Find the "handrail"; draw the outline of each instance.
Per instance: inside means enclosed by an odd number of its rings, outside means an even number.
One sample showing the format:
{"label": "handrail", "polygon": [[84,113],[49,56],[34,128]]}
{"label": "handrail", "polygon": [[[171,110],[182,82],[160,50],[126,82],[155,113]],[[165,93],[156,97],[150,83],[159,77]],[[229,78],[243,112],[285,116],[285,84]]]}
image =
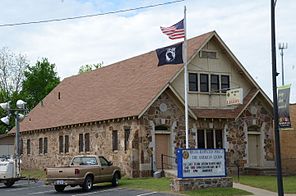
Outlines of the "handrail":
{"label": "handrail", "polygon": [[175,162],[176,158],[177,157],[168,155],[162,154],[161,155],[161,168],[162,176],[164,176],[164,165],[170,166],[172,168],[176,168],[176,166],[172,164],[166,163],[164,161],[164,157],[167,157],[171,159],[174,159]]}

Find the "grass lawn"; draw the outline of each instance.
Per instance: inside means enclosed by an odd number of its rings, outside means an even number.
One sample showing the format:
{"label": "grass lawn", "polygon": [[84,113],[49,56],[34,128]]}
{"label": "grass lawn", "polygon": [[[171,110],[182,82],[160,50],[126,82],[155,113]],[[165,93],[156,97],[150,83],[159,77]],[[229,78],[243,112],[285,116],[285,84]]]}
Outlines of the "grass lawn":
{"label": "grass lawn", "polygon": [[36,169],[32,170],[22,170],[21,173],[23,177],[30,178],[38,179],[43,180],[45,179],[45,171]]}
{"label": "grass lawn", "polygon": [[[165,192],[170,192],[170,186],[171,180],[168,178],[137,178],[133,179],[127,178],[123,178],[120,182],[120,186],[129,188],[134,189],[142,189],[154,191]],[[251,193],[241,190],[233,188],[210,188],[212,189],[208,189],[192,191],[180,192],[184,195],[205,196],[232,196],[247,195],[251,195]]]}
{"label": "grass lawn", "polygon": [[[240,183],[268,190],[275,192],[277,192],[277,177],[275,176],[240,176]],[[283,181],[284,191],[286,193],[296,193],[296,176],[285,176],[287,177],[283,177]],[[237,182],[237,178],[235,178],[234,181]]]}

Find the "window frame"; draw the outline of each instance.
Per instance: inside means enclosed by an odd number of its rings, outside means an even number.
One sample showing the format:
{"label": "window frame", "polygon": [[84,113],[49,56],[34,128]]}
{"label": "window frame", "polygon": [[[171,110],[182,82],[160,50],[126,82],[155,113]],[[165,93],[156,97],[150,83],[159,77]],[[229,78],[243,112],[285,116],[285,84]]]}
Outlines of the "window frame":
{"label": "window frame", "polygon": [[119,150],[118,139],[118,131],[117,130],[113,130],[112,133],[112,151],[118,151]]}
{"label": "window frame", "polygon": [[124,131],[124,140],[125,138],[124,143],[124,149],[126,152],[128,148],[128,144],[130,133],[130,128],[125,128]]}
{"label": "window frame", "polygon": [[[220,91],[220,78],[219,74],[210,74],[210,89],[211,93],[219,93]],[[215,76],[217,81],[213,82],[213,76],[214,78]],[[215,85],[216,89],[213,88]]]}
{"label": "window frame", "polygon": [[[199,75],[199,82],[200,92],[209,92],[209,74],[201,73]],[[207,77],[206,78],[206,81],[201,81],[203,80],[203,76]],[[206,90],[203,90],[204,87],[206,87]]]}
{"label": "window frame", "polygon": [[48,152],[48,139],[49,138],[45,137],[43,139],[43,154],[47,154]]}
{"label": "window frame", "polygon": [[[224,145],[223,130],[224,129],[199,129],[197,130],[196,139],[196,144],[197,148],[202,149],[209,149],[208,145],[208,141],[207,141],[209,137],[208,136],[207,132],[211,132],[212,134],[213,142],[212,140],[213,148],[214,149],[218,148],[217,147],[218,142],[217,141],[217,132],[221,132],[221,147],[222,149]],[[203,141],[202,139],[204,146],[205,147],[201,148],[199,146],[199,132],[203,131],[201,132],[203,132]]]}
{"label": "window frame", "polygon": [[[198,78],[198,73],[190,72],[188,74],[188,85],[189,91],[196,92],[200,91],[199,90],[198,80],[199,76]],[[190,76],[193,75],[196,77],[195,80],[196,81],[192,81]],[[192,90],[191,85],[194,85],[195,88],[193,89]]]}
{"label": "window frame", "polygon": [[90,150],[90,134],[89,133],[85,133],[84,136],[84,150],[85,152],[89,152]]}
{"label": "window frame", "polygon": [[39,154],[41,155],[43,152],[43,138],[39,138]]}
{"label": "window frame", "polygon": [[[220,76],[221,80],[220,84],[221,86],[220,90],[221,88],[221,93],[226,93],[227,89],[228,91],[230,87],[230,75],[226,75],[222,74]],[[227,82],[225,82],[227,83],[223,82],[223,77],[226,77],[227,78]],[[227,88],[224,87],[227,86]]]}
{"label": "window frame", "polygon": [[78,140],[79,144],[79,153],[84,152],[84,138],[83,134],[79,134],[79,142]]}
{"label": "window frame", "polygon": [[27,155],[30,155],[31,153],[31,140],[29,139],[27,139]]}

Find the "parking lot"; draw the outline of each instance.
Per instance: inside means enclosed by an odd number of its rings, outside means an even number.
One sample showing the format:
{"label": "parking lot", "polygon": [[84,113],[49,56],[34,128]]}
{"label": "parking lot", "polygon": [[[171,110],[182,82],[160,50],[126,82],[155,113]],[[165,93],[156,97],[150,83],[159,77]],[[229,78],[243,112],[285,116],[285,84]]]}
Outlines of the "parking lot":
{"label": "parking lot", "polygon": [[144,196],[153,195],[166,196],[173,195],[175,194],[161,193],[153,191],[139,190],[133,190],[118,186],[119,187],[113,187],[108,185],[100,186],[94,186],[92,191],[88,192],[83,192],[79,186],[75,187],[66,187],[65,191],[61,193],[56,192],[53,186],[48,185],[44,185],[42,181],[35,182],[31,181],[30,182],[22,180],[15,183],[11,188],[7,188],[4,184],[0,184],[0,188],[1,196],[12,196],[19,195],[23,196],[28,195],[33,195],[37,196],[42,195],[61,195],[74,196],[79,195],[83,196],[92,195],[108,196],[112,195],[121,196]]}

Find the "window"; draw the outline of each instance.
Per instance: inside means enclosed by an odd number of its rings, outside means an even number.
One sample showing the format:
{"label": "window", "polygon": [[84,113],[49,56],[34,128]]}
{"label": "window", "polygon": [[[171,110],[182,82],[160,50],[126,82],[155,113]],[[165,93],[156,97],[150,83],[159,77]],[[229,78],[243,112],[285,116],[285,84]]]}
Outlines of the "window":
{"label": "window", "polygon": [[20,139],[19,148],[19,152],[21,156],[23,153],[23,139]]}
{"label": "window", "polygon": [[200,148],[212,148],[210,149],[219,148],[223,148],[223,141],[222,130],[219,130],[208,129],[204,130],[198,130],[197,135],[197,147]]}
{"label": "window", "polygon": [[31,152],[31,146],[30,139],[27,139],[27,154],[29,155]]}
{"label": "window", "polygon": [[208,92],[209,90],[209,80],[208,82],[209,77],[208,74],[200,74],[200,92]]}
{"label": "window", "polygon": [[107,160],[103,157],[100,156],[99,159],[102,167],[103,166],[109,166],[109,164]]}
{"label": "window", "polygon": [[65,135],[65,151],[63,152],[68,153],[69,151],[69,136],[67,135]]}
{"label": "window", "polygon": [[126,132],[124,132],[125,134],[124,138],[125,136],[124,145],[124,150],[126,151],[128,147],[128,142],[130,133],[130,129],[128,128],[127,127],[124,131]]}
{"label": "window", "polygon": [[63,136],[59,136],[59,153],[63,153]]}
{"label": "window", "polygon": [[69,136],[67,135],[63,136],[59,136],[59,153],[68,153],[69,151]]}
{"label": "window", "polygon": [[230,84],[229,77],[228,75],[221,75],[221,92],[226,93],[226,91],[230,88]]}
{"label": "window", "polygon": [[211,74],[211,92],[214,93],[219,93],[219,75],[217,75]]}
{"label": "window", "polygon": [[44,148],[43,151],[44,149],[44,154],[48,153],[48,140],[46,136],[44,139]]}
{"label": "window", "polygon": [[79,152],[83,152],[84,148],[82,147],[84,146],[83,139],[83,134],[79,134]]}
{"label": "window", "polygon": [[197,137],[197,144],[198,148],[205,148],[204,132],[204,131],[205,130],[198,130]]}
{"label": "window", "polygon": [[85,152],[89,152],[90,150],[90,139],[89,135],[90,137],[89,133],[86,133],[85,136]]}
{"label": "window", "polygon": [[189,91],[198,91],[198,77],[197,73],[189,73]]}
{"label": "window", "polygon": [[39,154],[42,154],[43,152],[43,138],[39,138]]}
{"label": "window", "polygon": [[118,150],[118,134],[117,130],[113,130],[112,133],[112,149],[113,151]]}
{"label": "window", "polygon": [[200,58],[205,58],[216,59],[217,57],[217,53],[213,51],[206,51],[202,50],[201,52],[200,50]]}

